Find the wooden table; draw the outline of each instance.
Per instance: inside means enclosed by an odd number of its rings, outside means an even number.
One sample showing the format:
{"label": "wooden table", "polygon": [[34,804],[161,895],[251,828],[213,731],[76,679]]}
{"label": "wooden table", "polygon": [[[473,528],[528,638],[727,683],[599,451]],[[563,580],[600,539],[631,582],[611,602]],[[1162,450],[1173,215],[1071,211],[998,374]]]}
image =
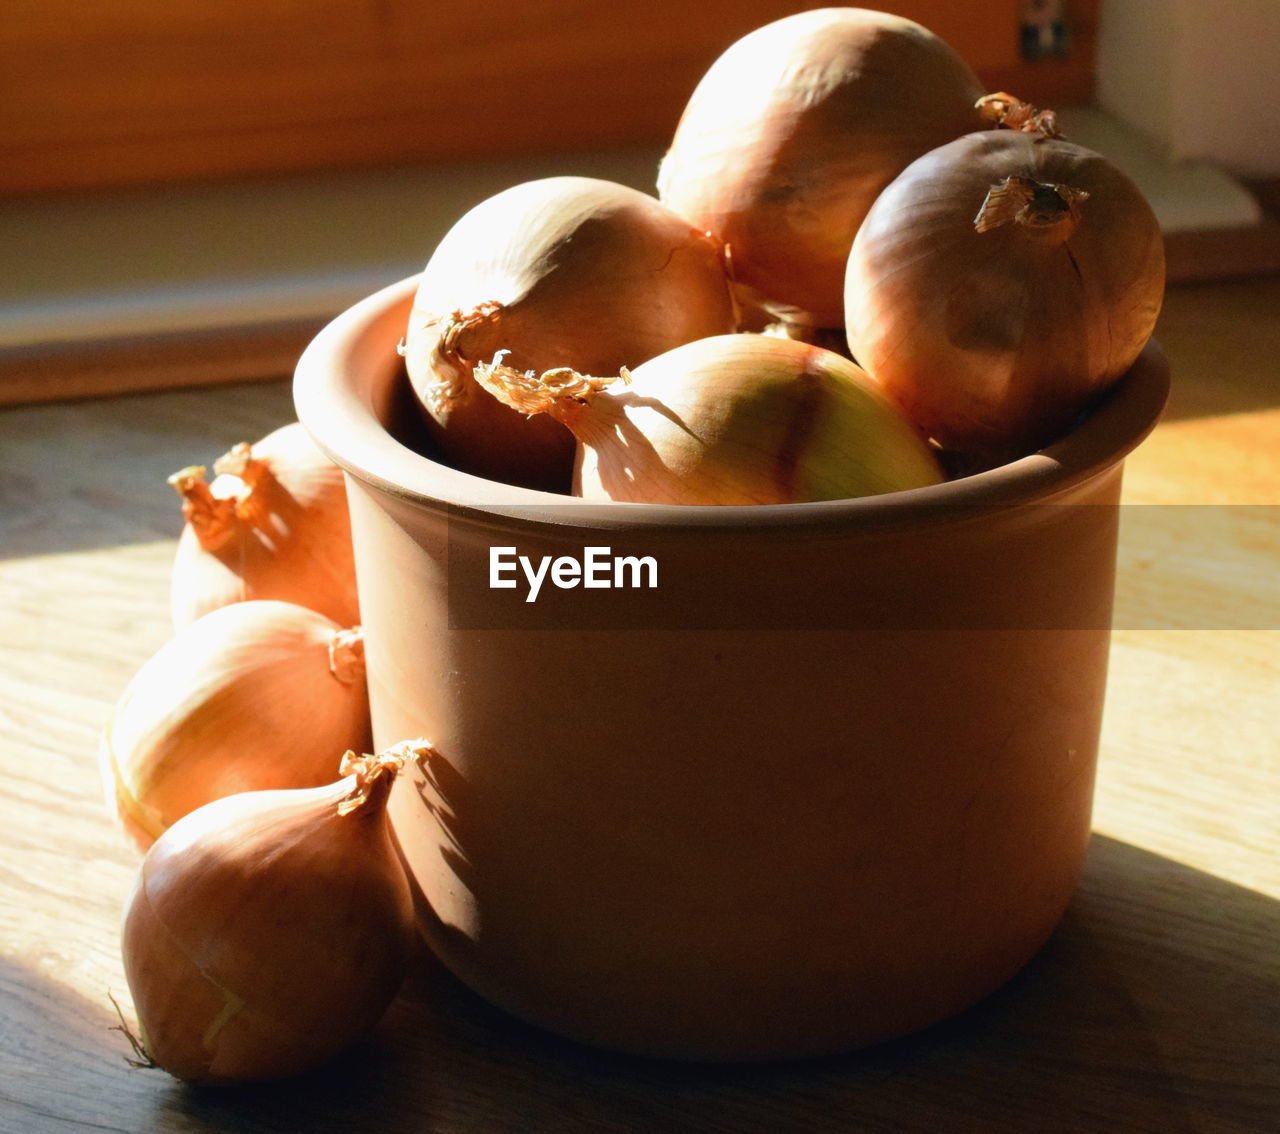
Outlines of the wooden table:
{"label": "wooden table", "polygon": [[[128,677],[168,637],[167,577],[179,520],[166,474],[293,419],[288,387],[280,382],[6,410],[0,420],[0,821],[4,831],[0,912],[0,1130],[7,1134],[84,1131],[958,1131],[1280,1131],[1280,824],[1277,813],[1280,620],[1256,593],[1241,607],[1229,577],[1203,578],[1194,569],[1157,578],[1145,543],[1126,560],[1097,795],[1096,834],[1080,894],[1051,943],[1014,982],[970,1012],[919,1036],[849,1056],[764,1068],[677,1066],[590,1051],[512,1022],[425,960],[374,1035],[335,1066],[295,1081],[225,1092],[187,1088],[160,1072],[130,1069],[108,994],[130,1011],[117,942],[119,914],[137,863],[105,809],[96,764],[98,731]],[[1167,420],[1128,464],[1128,501],[1152,505],[1159,545],[1196,549],[1198,516],[1217,516],[1224,542],[1270,571],[1280,558],[1280,279],[1173,290],[1161,330],[1178,382]],[[1255,505],[1189,513],[1184,505]]]}

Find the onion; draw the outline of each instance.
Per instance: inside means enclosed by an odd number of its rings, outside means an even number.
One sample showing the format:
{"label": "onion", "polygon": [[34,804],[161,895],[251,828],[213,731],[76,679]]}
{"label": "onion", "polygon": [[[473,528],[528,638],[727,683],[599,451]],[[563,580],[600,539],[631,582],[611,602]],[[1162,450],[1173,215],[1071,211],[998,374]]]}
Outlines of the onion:
{"label": "onion", "polygon": [[349,516],[342,473],[313,443],[298,422],[280,428],[254,444],[239,443],[215,463],[213,484],[205,483],[205,467],[191,465],[168,478],[182,498],[186,523],[179,541],[171,581],[171,607],[175,625],[181,627],[212,610],[239,601],[275,598],[309,607],[347,626],[359,622]]}
{"label": "onion", "polygon": [[182,816],[212,800],[247,790],[319,786],[333,780],[333,753],[371,744],[363,643],[359,629],[344,629],[317,612],[277,601],[255,600],[216,610],[182,629],[139,670],[125,690],[102,734],[101,763],[108,801],[133,841],[143,850]]}
{"label": "onion", "polygon": [[500,363],[477,369],[477,378],[522,412],[545,412],[564,422],[581,443],[574,488],[584,498],[662,504],[768,504],[848,498],[939,483],[942,471],[925,441],[854,363],[822,348],[781,337],[739,334],[703,339],[669,351],[625,375],[628,387],[616,393],[605,389],[611,380],[562,371],[523,375]]}
{"label": "onion", "polygon": [[1095,397],[1129,368],[1153,331],[1163,298],[1164,260],[1159,225],[1137,186],[1103,157],[1058,138],[999,129],[960,138],[918,159],[884,191],[859,232],[847,267],[846,318],[851,352],[907,414],[945,447],[1004,459],[1040,448],[1066,431]]}
{"label": "onion", "polygon": [[433,253],[421,278],[403,347],[408,373],[430,430],[444,457],[461,470],[499,481],[555,491],[568,489],[574,440],[553,418],[527,419],[491,398],[472,378],[472,368],[505,348],[516,366],[540,370],[566,366],[587,372],[617,373],[689,340],[734,329],[734,309],[717,245],[650,196],[611,182],[579,177],[554,177],[515,186],[481,203],[459,220]]}
{"label": "onion", "polygon": [[346,779],[313,789],[251,792],[218,800],[187,816],[160,839],[144,858],[127,906],[123,929],[124,967],[142,1029],[134,1048],[146,1061],[188,1081],[219,1084],[295,1074],[331,1059],[377,1022],[401,984],[415,938],[410,888],[392,844],[385,804],[394,779],[408,757],[420,758],[432,750],[423,742],[411,742],[377,756],[358,758],[351,751],[333,765]]}
{"label": "onion", "polygon": [[693,93],[661,166],[658,185],[660,199],[728,246],[734,279],[781,318],[830,328],[841,326],[843,270],[854,235],[878,193],[913,159],[940,144],[984,126],[984,117],[974,106],[983,86],[952,48],[916,23],[893,15],[855,8],[828,8],[794,14],[757,29],[731,46],[711,67]]}

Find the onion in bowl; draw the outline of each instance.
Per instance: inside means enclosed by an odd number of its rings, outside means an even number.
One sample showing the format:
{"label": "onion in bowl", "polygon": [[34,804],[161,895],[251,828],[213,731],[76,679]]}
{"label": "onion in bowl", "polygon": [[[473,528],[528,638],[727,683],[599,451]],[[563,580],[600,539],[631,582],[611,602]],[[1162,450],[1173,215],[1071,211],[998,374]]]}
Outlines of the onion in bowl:
{"label": "onion in bowl", "polygon": [[447,461],[463,471],[503,482],[552,491],[568,491],[575,439],[550,417],[525,418],[493,398],[472,379],[473,366],[507,350],[513,366],[538,370],[566,367],[588,372],[616,373],[694,339],[735,329],[735,310],[717,244],[654,198],[634,189],[598,179],[564,176],[523,183],[487,199],[461,218],[436,248],[420,280],[403,347],[408,373],[430,433]]}
{"label": "onion in bowl", "polygon": [[478,379],[508,404],[525,413],[544,413],[564,423],[580,443],[573,489],[583,498],[637,503],[707,505],[778,504],[850,498],[939,484],[944,474],[926,441],[855,363],[824,348],[786,338],[755,334],[735,334],[706,338],[678,347],[623,375],[626,384],[566,371],[520,373],[498,362],[475,370]]}
{"label": "onion in bowl", "polygon": [[844,266],[856,231],[879,192],[910,162],[935,146],[985,126],[988,121],[974,104],[984,91],[978,78],[945,42],[918,24],[898,16],[857,8],[828,8],[794,14],[757,29],[733,44],[711,67],[691,96],[660,169],[659,198],[727,246],[734,280],[748,296],[789,321],[824,327],[841,326]]}
{"label": "onion in bowl", "polygon": [[1105,157],[1061,139],[1009,129],[966,135],[919,158],[886,188],[867,217],[850,252],[846,282],[846,325],[851,352],[885,391],[940,445],[996,463],[1036,450],[1065,433],[1094,400],[1130,367],[1154,330],[1164,293],[1164,254],[1159,224],[1138,187]]}

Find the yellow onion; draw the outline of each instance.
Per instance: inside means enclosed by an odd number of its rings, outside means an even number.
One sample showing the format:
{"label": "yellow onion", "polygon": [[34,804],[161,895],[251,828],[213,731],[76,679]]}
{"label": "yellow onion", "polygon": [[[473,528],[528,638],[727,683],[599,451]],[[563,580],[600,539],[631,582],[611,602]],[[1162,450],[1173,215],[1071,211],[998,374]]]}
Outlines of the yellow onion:
{"label": "yellow onion", "polygon": [[316,788],[250,792],[221,799],[194,811],[168,831],[145,856],[126,906],[122,938],[125,971],[141,1027],[136,1049],[148,1062],[188,1081],[216,1084],[281,1077],[307,1070],[333,1058],[377,1022],[401,985],[415,937],[410,889],[392,842],[386,814],[387,794],[407,758],[429,754],[426,742],[409,742],[378,756],[331,758],[332,771],[346,778]]}
{"label": "yellow onion", "polygon": [[1138,187],[1104,157],[1058,138],[1013,130],[994,130],[960,138],[921,157],[886,188],[864,223],[850,255],[846,285],[847,334],[853,355],[891,397],[943,447],[1000,460],[1033,451],[1064,433],[1095,398],[1131,366],[1154,329],[1164,292],[1164,259],[1160,227]]}
{"label": "yellow onion", "polygon": [[611,380],[562,371],[522,374],[500,363],[476,371],[484,384],[524,412],[546,412],[564,422],[580,442],[574,490],[584,498],[648,503],[722,505],[787,503],[848,498],[926,486],[944,478],[926,441],[853,362],[823,348],[782,337],[738,334],[706,338],[669,351],[625,375],[626,384],[610,391]]}
{"label": "yellow onion", "polygon": [[347,626],[359,622],[349,516],[342,473],[312,442],[299,422],[280,428],[254,444],[240,443],[214,463],[215,480],[206,484],[203,466],[190,466],[168,478],[182,499],[185,523],[174,562],[171,585],[171,606],[175,625],[180,627],[208,612],[231,603],[255,599],[278,599],[310,607]]}
{"label": "yellow onion", "polygon": [[273,600],[254,600],[218,609],[183,628],[140,668],[124,692],[101,736],[101,765],[108,801],[133,841],[143,850],[182,816],[212,800],[247,790],[319,786],[333,780],[333,753],[371,744],[363,642],[359,628],[343,628],[314,610]]}
{"label": "yellow onion", "polygon": [[730,46],[702,78],[684,112],[660,169],[659,199],[726,245],[735,282],[777,315],[790,321],[835,328],[841,325],[844,265],[857,228],[880,191],[913,159],[940,144],[984,126],[985,120],[974,104],[983,91],[978,78],[947,44],[912,20],[859,8],[827,8],[793,14],[757,29]]}
{"label": "yellow onion", "polygon": [[430,433],[444,458],[461,470],[503,482],[556,491],[568,490],[574,440],[553,418],[528,419],[496,401],[473,380],[472,368],[505,348],[516,366],[538,370],[567,366],[586,372],[615,373],[693,339],[734,329],[734,310],[718,248],[706,236],[645,193],[600,179],[558,176],[514,186],[481,203],[460,219],[436,248],[420,280],[402,349],[410,378]]}

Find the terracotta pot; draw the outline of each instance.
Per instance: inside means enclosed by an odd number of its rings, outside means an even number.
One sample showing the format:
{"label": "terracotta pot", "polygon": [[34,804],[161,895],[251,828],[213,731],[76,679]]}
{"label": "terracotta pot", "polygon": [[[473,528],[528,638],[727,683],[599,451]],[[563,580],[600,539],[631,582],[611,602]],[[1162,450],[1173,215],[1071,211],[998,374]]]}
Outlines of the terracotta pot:
{"label": "terracotta pot", "polygon": [[[1167,395],[1168,367],[1152,346],[1108,400],[1059,445],[997,470],[914,492],[816,505],[704,508],[586,503],[483,481],[435,463],[405,442],[404,381],[396,352],[415,282],[408,279],[351,308],[318,336],[298,364],[295,398],[302,423],[347,472],[376,743],[427,735],[442,754],[424,772],[401,778],[391,805],[396,834],[417,885],[421,932],[460,979],[508,1011],[570,1037],[626,1051],[699,1059],[770,1059],[847,1049],[919,1029],[970,1005],[1009,979],[1045,941],[1068,904],[1085,854],[1106,670],[1122,457],[1151,430]],[[489,586],[490,548],[513,547],[528,558],[576,556],[592,545],[655,559],[658,589],[544,587],[539,596]]]}

